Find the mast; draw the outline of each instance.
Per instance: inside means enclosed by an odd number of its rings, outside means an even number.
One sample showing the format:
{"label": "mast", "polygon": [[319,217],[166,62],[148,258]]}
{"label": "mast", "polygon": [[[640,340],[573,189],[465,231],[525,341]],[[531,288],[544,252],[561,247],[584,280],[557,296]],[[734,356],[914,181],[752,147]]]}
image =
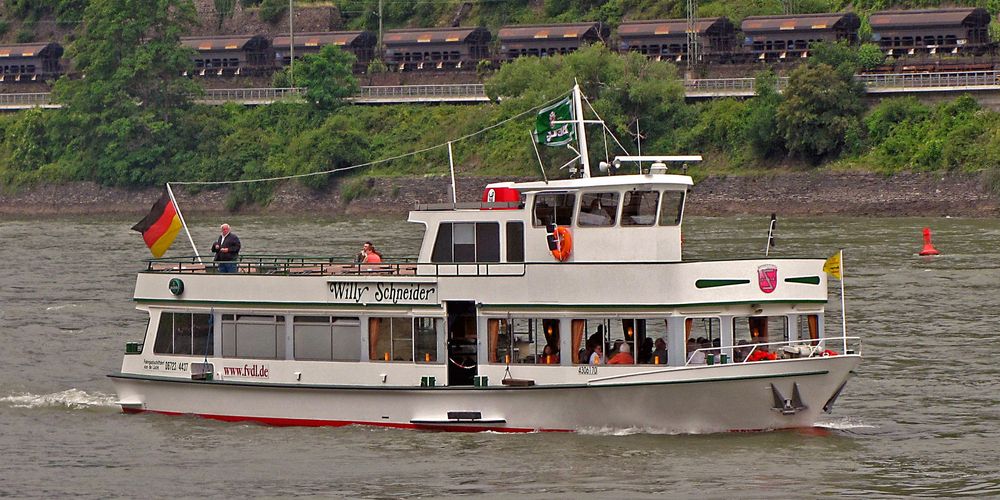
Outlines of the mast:
{"label": "mast", "polygon": [[573,89],[573,101],[578,138],[578,144],[580,148],[581,178],[587,178],[591,177],[589,156],[585,130],[582,103],[581,92],[578,82]]}

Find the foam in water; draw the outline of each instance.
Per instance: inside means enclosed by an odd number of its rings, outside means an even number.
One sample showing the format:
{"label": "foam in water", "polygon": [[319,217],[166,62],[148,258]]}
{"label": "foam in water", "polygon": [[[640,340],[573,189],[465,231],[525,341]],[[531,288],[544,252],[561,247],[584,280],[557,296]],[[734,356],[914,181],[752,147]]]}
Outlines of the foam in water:
{"label": "foam in water", "polygon": [[825,421],[816,423],[816,427],[835,430],[866,429],[875,428],[875,426],[863,422],[858,418],[848,417],[838,419]]}
{"label": "foam in water", "polygon": [[94,407],[109,407],[116,406],[117,400],[116,396],[100,393],[91,394],[77,389],[71,389],[64,391],[42,395],[36,395],[28,393],[0,397],[0,402],[7,404],[12,407],[17,408],[62,407],[73,409],[82,409]]}

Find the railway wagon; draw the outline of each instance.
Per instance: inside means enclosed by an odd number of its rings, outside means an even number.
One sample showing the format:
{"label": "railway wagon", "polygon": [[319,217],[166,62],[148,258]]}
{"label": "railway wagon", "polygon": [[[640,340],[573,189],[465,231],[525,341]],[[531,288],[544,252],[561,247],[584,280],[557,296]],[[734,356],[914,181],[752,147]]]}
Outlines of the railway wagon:
{"label": "railway wagon", "polygon": [[[635,51],[658,60],[672,60],[679,62],[687,59],[688,48],[687,19],[669,19],[663,20],[622,22],[617,29],[618,47],[621,52]],[[726,61],[732,58],[736,41],[735,27],[727,17],[695,19],[695,29],[703,61]]]}
{"label": "railway wagon", "polygon": [[391,68],[401,71],[408,70],[474,68],[478,61],[489,58],[489,44],[493,36],[487,29],[480,27],[470,27],[464,28],[449,28],[407,29],[388,30],[383,38],[385,63]]}
{"label": "railway wagon", "polygon": [[274,67],[270,39],[263,35],[235,35],[233,36],[181,37],[181,44],[196,51],[192,59],[195,66],[194,72],[195,76],[257,74],[272,71]]}
{"label": "railway wagon", "polygon": [[63,73],[61,60],[64,50],[60,44],[52,42],[5,45],[0,46],[0,82],[38,81],[57,77]]}
{"label": "railway wagon", "polygon": [[500,51],[497,55],[498,59],[502,61],[511,60],[521,56],[542,56],[560,54],[566,54],[577,50],[585,44],[603,42],[608,39],[609,31],[607,27],[598,22],[543,25],[511,25],[502,27],[498,32],[498,36],[500,43]]}
{"label": "railway wagon", "polygon": [[872,30],[872,39],[889,55],[894,56],[947,53],[956,54],[967,52],[978,55],[991,50],[992,46],[989,34],[990,15],[984,8],[950,8],[941,9],[898,11],[882,11],[871,14],[869,19]]}
{"label": "railway wagon", "polygon": [[294,38],[294,54],[296,59],[311,54],[317,54],[324,46],[333,45],[353,54],[356,59],[355,71],[363,71],[374,57],[377,38],[374,33],[367,31],[341,31],[337,32],[313,32],[295,33],[294,37],[286,33],[274,37],[272,44],[277,66],[289,66],[291,59],[293,37]]}
{"label": "railway wagon", "polygon": [[797,57],[807,57],[810,44],[816,42],[836,42],[844,40],[850,43],[857,43],[857,32],[862,22],[855,13],[828,13],[772,16],[753,16],[745,18],[740,27],[745,37],[744,48],[754,58],[761,61],[777,61]]}

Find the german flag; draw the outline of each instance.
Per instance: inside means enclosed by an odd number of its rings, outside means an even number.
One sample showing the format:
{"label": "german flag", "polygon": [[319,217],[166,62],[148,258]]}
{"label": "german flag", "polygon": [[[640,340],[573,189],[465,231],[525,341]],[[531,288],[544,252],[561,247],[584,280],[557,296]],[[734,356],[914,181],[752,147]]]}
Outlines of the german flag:
{"label": "german flag", "polygon": [[155,258],[160,258],[171,245],[182,228],[181,222],[176,209],[166,189],[164,189],[161,196],[144,219],[135,225],[131,229],[141,233],[146,244]]}

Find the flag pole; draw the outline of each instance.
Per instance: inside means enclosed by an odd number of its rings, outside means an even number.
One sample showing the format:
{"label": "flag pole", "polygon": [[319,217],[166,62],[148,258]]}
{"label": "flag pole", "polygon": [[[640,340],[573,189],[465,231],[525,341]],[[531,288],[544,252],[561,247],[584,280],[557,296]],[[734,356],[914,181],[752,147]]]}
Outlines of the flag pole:
{"label": "flag pole", "polygon": [[194,251],[199,263],[203,264],[202,258],[200,256],[191,236],[178,204],[175,198],[169,183],[166,183],[166,189],[184,229],[185,232]]}
{"label": "flag pole", "polygon": [[840,270],[841,274],[840,285],[841,290],[842,312],[843,343],[844,354],[847,350],[846,313],[846,302],[844,288],[844,281],[845,277],[844,266],[843,251],[842,248],[839,252]]}

